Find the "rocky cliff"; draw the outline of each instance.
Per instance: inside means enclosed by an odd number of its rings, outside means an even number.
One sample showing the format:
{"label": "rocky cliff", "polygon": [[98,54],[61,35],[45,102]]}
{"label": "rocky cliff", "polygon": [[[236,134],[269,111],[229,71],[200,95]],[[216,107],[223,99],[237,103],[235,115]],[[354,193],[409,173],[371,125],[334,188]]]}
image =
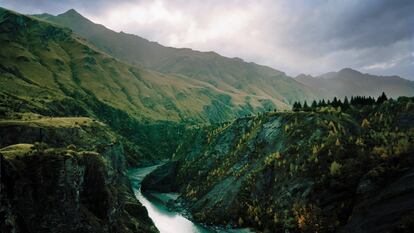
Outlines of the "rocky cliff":
{"label": "rocky cliff", "polygon": [[[181,198],[196,220],[209,224],[233,225],[252,228],[261,232],[356,232],[371,232],[412,231],[413,178],[411,169],[414,164],[414,103],[412,98],[401,98],[397,100],[390,100],[381,104],[350,106],[346,109],[327,107],[301,112],[288,112],[270,113],[240,119],[208,129],[195,130],[187,136],[189,140],[179,147],[175,155],[177,165],[166,164],[145,179],[143,188],[155,190],[168,180],[176,184],[175,190],[182,194]],[[173,166],[178,168],[174,171],[170,170]]]}
{"label": "rocky cliff", "polygon": [[[34,120],[27,120],[1,121],[0,126],[0,132],[2,136],[1,145],[6,147],[0,149],[1,161],[1,204],[0,213],[2,217],[1,232],[157,232],[144,207],[135,199],[125,172],[127,163],[123,146],[105,125],[87,118],[45,118]],[[96,152],[87,151],[84,149],[93,150]]]}

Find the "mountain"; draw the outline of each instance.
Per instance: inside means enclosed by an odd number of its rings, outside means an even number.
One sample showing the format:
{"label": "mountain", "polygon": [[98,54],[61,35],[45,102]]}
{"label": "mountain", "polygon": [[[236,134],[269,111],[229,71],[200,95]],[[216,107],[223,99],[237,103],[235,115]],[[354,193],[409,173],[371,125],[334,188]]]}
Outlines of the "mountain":
{"label": "mountain", "polygon": [[234,121],[213,127],[203,127],[187,132],[186,139],[177,149],[172,161],[160,167],[143,180],[142,189],[146,192],[180,192],[183,201],[182,206],[186,206],[196,220],[206,224],[245,227],[249,227],[258,232],[354,232],[363,233],[386,232],[412,232],[413,224],[414,185],[413,181],[414,149],[414,98],[401,97],[396,100],[390,100],[380,103],[350,105],[347,109],[329,106],[304,112],[288,112],[266,113],[250,117],[240,118]]}
{"label": "mountain", "polygon": [[349,68],[345,68],[337,72],[331,72],[315,77],[308,75],[301,74],[294,79],[310,87],[313,91],[317,92],[326,97],[332,97],[336,96],[340,97],[349,96],[379,96],[383,91],[389,96],[395,98],[402,96],[414,96],[414,82],[402,78],[397,76],[377,76],[369,74],[365,74]]}
{"label": "mountain", "polygon": [[[167,75],[154,71],[134,67],[123,63],[97,49],[87,41],[74,34],[68,29],[29,17],[2,10],[1,26],[2,30],[1,36],[3,48],[0,54],[3,84],[1,91],[39,102],[40,100],[47,103],[53,100],[60,100],[77,95],[93,96],[100,101],[110,106],[124,111],[139,120],[204,121],[223,121],[240,112],[249,114],[256,107],[261,106],[259,97],[253,97],[247,106],[243,99],[251,95],[236,93],[226,93],[207,83],[185,77],[174,75]],[[221,111],[216,110],[217,106],[223,106]]]}
{"label": "mountain", "polygon": [[[122,32],[118,33],[107,28],[102,25],[96,24],[84,17],[73,9],[57,16],[45,15],[37,15],[35,16],[70,28],[76,33],[85,38],[98,48],[119,59],[130,64],[144,67],[164,73],[183,75],[193,80],[198,80],[210,84],[216,88],[227,93],[255,97],[262,101],[268,100],[280,108],[285,108],[296,100],[311,99],[316,97],[307,87],[297,82],[283,73],[274,69],[252,63],[248,63],[238,58],[227,58],[213,52],[200,52],[185,48],[180,49],[163,46],[155,42],[151,42],[145,39],[135,35],[127,34]],[[241,99],[242,102],[246,100]]]}

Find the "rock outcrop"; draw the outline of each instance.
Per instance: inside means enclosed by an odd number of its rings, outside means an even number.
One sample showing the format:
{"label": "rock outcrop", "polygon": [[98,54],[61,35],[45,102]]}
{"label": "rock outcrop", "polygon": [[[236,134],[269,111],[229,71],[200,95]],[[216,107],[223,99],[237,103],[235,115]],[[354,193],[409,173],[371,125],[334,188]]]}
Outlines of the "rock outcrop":
{"label": "rock outcrop", "polygon": [[146,211],[133,197],[128,184],[128,180],[120,173],[112,170],[116,167],[103,156],[94,152],[77,152],[67,149],[44,149],[24,144],[4,148],[0,151],[1,155],[1,206],[0,213],[2,217],[1,232],[150,232],[157,232]]}
{"label": "rock outcrop", "polygon": [[177,173],[178,169],[178,161],[173,161],[162,165],[145,177],[141,185],[141,189],[145,192],[149,191],[154,190],[161,192],[176,192],[178,187],[176,180]]}
{"label": "rock outcrop", "polygon": [[[384,187],[379,186],[375,186],[365,193],[366,192],[359,193],[357,200],[349,221],[339,232],[343,233],[347,232],[362,233],[389,232],[414,232],[414,169],[410,169],[398,177],[390,177],[389,179],[394,180]],[[368,181],[364,180],[366,182],[361,182],[359,188],[364,190],[361,186],[370,186],[366,183],[372,183]]]}
{"label": "rock outcrop", "polygon": [[0,225],[1,232],[131,232],[158,232],[145,209],[135,198],[126,174],[127,163],[123,144],[117,141],[115,135],[103,124],[86,118],[54,118],[31,121],[4,121],[0,122],[1,145],[7,147],[0,149],[1,161],[1,200],[0,211],[1,221]]}

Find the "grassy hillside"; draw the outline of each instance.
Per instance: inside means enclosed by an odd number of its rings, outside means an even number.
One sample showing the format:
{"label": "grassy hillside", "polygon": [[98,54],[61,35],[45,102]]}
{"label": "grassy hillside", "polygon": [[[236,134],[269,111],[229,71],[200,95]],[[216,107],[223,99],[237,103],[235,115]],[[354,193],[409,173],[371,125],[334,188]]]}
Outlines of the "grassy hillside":
{"label": "grassy hillside", "polygon": [[[280,108],[282,108],[296,100],[301,100],[314,98],[315,94],[311,93],[306,87],[279,71],[252,63],[245,62],[238,58],[227,58],[213,52],[201,52],[188,49],[180,49],[163,46],[155,42],[151,42],[141,37],[121,32],[117,33],[106,28],[102,25],[96,24],[85,18],[74,10],[70,10],[57,16],[53,16],[48,14],[38,15],[36,16],[68,27],[78,34],[87,39],[97,47],[117,58],[130,64],[146,67],[163,73],[184,75],[192,80],[199,80],[212,85],[222,91],[239,95],[244,93],[252,96],[256,96],[259,100],[268,100]],[[244,102],[244,98],[241,98],[235,102]]]}
{"label": "grassy hillside", "polygon": [[400,96],[414,96],[414,82],[395,76],[377,76],[368,74],[364,74],[352,69],[346,68],[336,72],[332,72],[315,77],[304,75],[300,75],[295,78],[298,81],[310,87],[313,91],[321,93],[321,95],[330,98],[334,97],[357,96],[378,96],[383,92],[392,97],[397,98]]}
{"label": "grassy hillside", "polygon": [[[120,109],[141,120],[172,120],[177,121],[183,119],[209,120],[208,113],[204,112],[204,108],[211,106],[213,100],[220,102],[223,94],[210,87],[195,81],[160,74],[126,65],[92,47],[84,40],[72,34],[70,30],[25,16],[2,10],[1,27],[1,39],[3,47],[0,54],[2,75],[2,92],[11,93],[16,96],[31,100],[37,105],[42,106],[52,101],[65,100],[69,97],[77,99],[87,96],[115,108]],[[231,112],[222,113],[227,117]]]}
{"label": "grassy hillside", "polygon": [[207,83],[181,76],[163,74],[153,71],[137,68],[121,62],[97,49],[87,41],[73,34],[71,30],[36,18],[26,16],[0,8],[0,41],[2,45],[0,52],[0,78],[2,84],[0,88],[0,118],[16,119],[22,117],[26,113],[34,113],[51,117],[85,116],[100,120],[105,123],[118,134],[126,138],[126,144],[132,145],[128,148],[138,147],[138,150],[131,150],[129,154],[147,158],[152,157],[164,158],[169,156],[179,143],[178,139],[184,127],[180,122],[186,123],[223,121],[235,116],[249,114],[255,111],[261,111],[266,107],[273,106],[272,101],[265,101],[261,97],[244,93],[231,93],[222,91]]}
{"label": "grassy hillside", "polygon": [[[397,100],[388,100],[381,104],[353,105],[343,109],[326,106],[303,112],[268,113],[239,119],[221,125],[187,131],[186,140],[178,149],[174,157],[177,161],[174,170],[169,163],[144,180],[143,189],[156,190],[164,184],[172,184],[169,191],[181,191],[184,202],[197,220],[210,224],[234,225],[244,227],[250,227],[263,232],[365,232],[408,232],[412,229],[413,199],[412,167],[414,163],[414,98],[401,98]],[[164,177],[156,177],[161,173]]]}

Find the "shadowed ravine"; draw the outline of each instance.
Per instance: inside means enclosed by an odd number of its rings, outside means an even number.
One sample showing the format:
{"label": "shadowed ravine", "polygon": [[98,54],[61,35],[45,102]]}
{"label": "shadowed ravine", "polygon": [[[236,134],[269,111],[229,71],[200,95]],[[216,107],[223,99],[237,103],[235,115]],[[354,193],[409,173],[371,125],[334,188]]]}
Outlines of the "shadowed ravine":
{"label": "shadowed ravine", "polygon": [[212,232],[225,233],[247,233],[252,231],[245,229],[208,229],[204,227],[189,220],[179,213],[168,209],[166,206],[155,198],[148,197],[144,196],[141,192],[141,183],[145,176],[146,176],[154,170],[161,165],[151,166],[142,168],[138,168],[129,170],[128,174],[131,181],[133,190],[136,197],[141,204],[144,205],[148,212],[149,216],[153,221],[155,225],[161,233],[174,233],[178,232],[183,233],[208,233]]}
{"label": "shadowed ravine", "polygon": [[156,226],[161,233],[169,233],[180,232],[184,233],[213,232],[199,225],[195,224],[178,213],[170,210],[165,206],[161,203],[159,203],[155,200],[151,199],[151,200],[144,196],[141,192],[141,182],[145,176],[158,167],[159,165],[152,166],[143,168],[133,169],[129,171],[129,176],[131,180],[134,193],[136,197],[146,208],[150,217],[153,221]]}

